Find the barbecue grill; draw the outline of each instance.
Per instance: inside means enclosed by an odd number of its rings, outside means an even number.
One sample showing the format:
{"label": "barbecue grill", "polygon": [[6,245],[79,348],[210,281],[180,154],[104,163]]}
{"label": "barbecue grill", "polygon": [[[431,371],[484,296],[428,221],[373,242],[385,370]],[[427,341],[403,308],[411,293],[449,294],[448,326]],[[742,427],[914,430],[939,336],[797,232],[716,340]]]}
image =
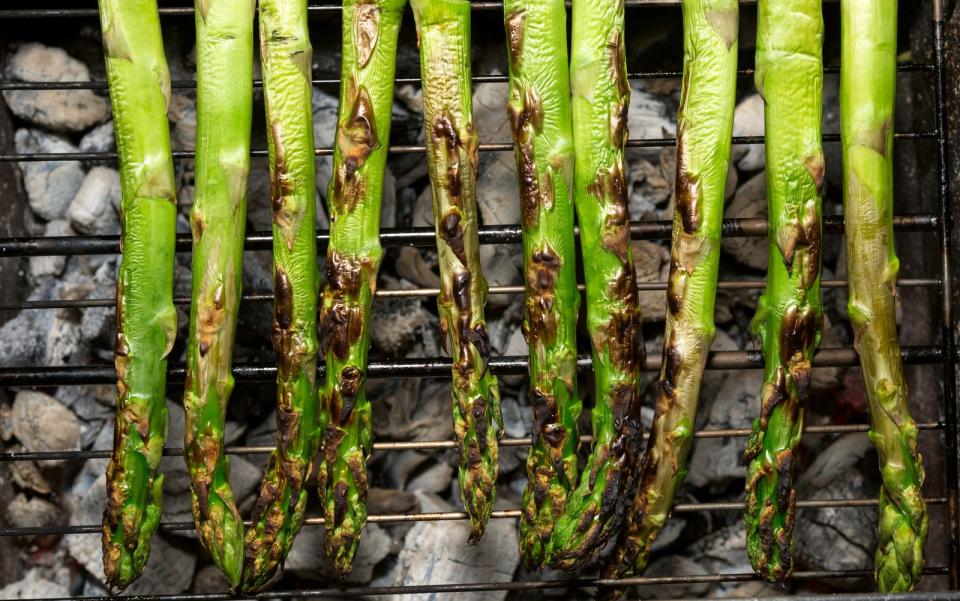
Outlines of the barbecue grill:
{"label": "barbecue grill", "polygon": [[[937,160],[930,171],[937,184],[928,201],[898,198],[895,226],[904,267],[899,285],[904,293],[934,300],[930,307],[932,326],[921,341],[905,340],[901,352],[906,366],[924,365],[939,381],[922,389],[939,394],[937,416],[919,416],[918,424],[928,470],[925,491],[932,518],[922,592],[898,597],[903,599],[960,600],[960,508],[958,504],[957,400],[955,374],[954,321],[951,308],[951,200],[948,168],[950,151],[945,106],[955,100],[946,97],[944,0],[925,0],[902,8],[905,17],[931,19],[932,47],[899,65],[899,78],[913,77],[926,87],[925,117],[914,121],[930,124],[894,134],[899,154],[920,149]],[[313,598],[376,595],[418,595],[512,590],[517,599],[527,592],[551,589],[588,589],[601,582],[587,574],[569,580],[531,575],[521,581],[456,583],[434,582],[422,586],[336,587],[308,590],[269,590],[256,598]],[[0,387],[16,388],[113,384],[116,378],[112,364],[59,366],[37,365],[0,365]],[[107,255],[120,252],[117,236],[0,237],[0,262],[40,256]],[[46,8],[16,3],[0,10],[0,32],[9,31],[28,20],[83,19],[94,23],[98,13],[93,0],[68,8]],[[369,365],[369,378],[449,377],[449,361],[441,356],[418,359],[376,360]],[[675,584],[755,581],[753,573],[717,573],[694,576],[675,574],[631,578],[604,584],[645,587]],[[115,161],[113,152],[18,153],[0,136],[0,163],[42,161]],[[0,313],[114,306],[113,298],[0,301]],[[0,463],[39,460],[81,461],[110,456],[107,450],[0,452]],[[757,349],[711,352],[707,370],[745,370],[762,368],[762,357]],[[381,235],[383,247],[431,247],[436,243],[433,228],[387,228]],[[0,537],[81,533],[99,536],[100,523],[27,528],[0,525]],[[106,90],[106,82],[31,82],[0,80],[0,90]],[[370,523],[466,520],[465,512],[371,514]],[[840,508],[853,512],[876,505],[876,498],[800,499],[797,509]],[[860,569],[795,572],[794,580],[833,580],[870,578],[873,566],[864,564]],[[480,244],[521,244],[520,225],[481,226]],[[765,237],[765,219],[725,219],[723,237]],[[453,440],[374,442],[374,451],[455,449]],[[856,366],[858,360],[853,348],[822,348],[816,355],[814,366]],[[268,363],[236,363],[233,370],[237,381],[273,381],[276,367]],[[632,224],[633,239],[661,240],[671,237],[670,221],[637,221]],[[678,503],[673,514],[742,511],[741,502]],[[192,28],[193,7],[160,1],[164,27],[173,21]],[[491,368],[499,375],[525,375],[525,356],[505,356],[492,359]],[[867,432],[866,424],[827,424],[807,426],[805,436]],[[679,12],[679,0],[624,0],[629,14],[655,8]],[[170,594],[140,596],[145,601],[209,601],[230,598],[228,594]],[[436,296],[437,289],[378,289],[377,298]],[[631,79],[681,78],[680,70],[637,71],[638,65],[629,65]],[[749,428],[697,430],[696,439],[749,436]],[[250,231],[245,239],[246,250],[269,250],[270,232]],[[310,2],[311,17],[331,16],[339,23],[339,4]],[[721,280],[719,289],[762,289],[762,276],[749,280]],[[656,148],[674,146],[673,138],[630,139],[629,148]],[[482,140],[480,153],[513,151],[510,140]],[[843,234],[842,216],[824,216],[824,233],[829,235]],[[340,82],[335,73],[315,73],[314,85],[335,89]],[[229,455],[268,454],[270,447],[228,446]],[[244,303],[270,303],[273,297],[269,291],[246,291]],[[499,14],[501,2],[473,1],[473,11]],[[492,286],[491,294],[522,295],[523,286]],[[161,531],[191,530],[194,523],[163,521]],[[424,154],[423,145],[391,146],[391,153]],[[519,508],[494,511],[491,519],[517,520]],[[170,364],[170,382],[182,381],[186,371],[182,364]],[[474,82],[506,82],[506,75],[477,74]],[[164,455],[182,455],[181,441],[169,439]],[[656,372],[660,367],[659,353],[649,355],[643,370]],[[189,233],[177,237],[177,252],[190,252]],[[504,438],[502,446],[529,446],[529,438]],[[733,144],[762,144],[763,137],[734,137]],[[640,290],[663,291],[667,282],[644,282]],[[753,69],[740,68],[740,85],[750,85]],[[824,288],[844,288],[845,280],[824,279]],[[888,599],[889,595],[853,594],[850,599]],[[826,131],[824,144],[838,144],[840,135]],[[305,529],[323,525],[323,518],[307,518]],[[195,82],[174,80],[173,88],[190,89]],[[589,354],[579,357],[580,369],[590,369]],[[329,239],[325,231],[316,232],[321,248]],[[397,83],[420,83],[417,77],[399,77]],[[174,152],[176,159],[192,159],[193,152]],[[317,148],[317,155],[332,155],[332,148]],[[254,156],[267,156],[265,147],[255,148]],[[828,41],[840,34],[828,26]],[[177,297],[176,304],[189,304],[189,297]],[[921,392],[913,376],[913,397]],[[756,1],[743,0],[745,12]],[[825,71],[836,74],[840,68],[831,65]],[[475,27],[475,35],[485,35],[483,28]],[[804,528],[801,510],[797,530]],[[795,596],[803,601],[821,597]]]}

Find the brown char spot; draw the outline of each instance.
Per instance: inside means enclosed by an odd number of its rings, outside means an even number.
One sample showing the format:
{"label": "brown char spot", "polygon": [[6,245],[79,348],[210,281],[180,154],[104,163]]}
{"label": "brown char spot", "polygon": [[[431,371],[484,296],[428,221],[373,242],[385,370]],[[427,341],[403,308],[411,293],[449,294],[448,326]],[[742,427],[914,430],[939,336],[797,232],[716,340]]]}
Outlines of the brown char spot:
{"label": "brown char spot", "polygon": [[525,10],[521,9],[510,13],[505,20],[508,45],[510,53],[511,68],[515,72],[520,68],[522,56],[522,52],[526,15]]}
{"label": "brown char spot", "polygon": [[786,371],[781,365],[777,370],[773,380],[764,384],[762,392],[760,422],[762,428],[766,428],[770,416],[775,408],[782,402],[789,401],[791,393],[787,379]]}
{"label": "brown char spot", "polygon": [[442,239],[454,253],[464,267],[468,264],[465,252],[464,241],[464,234],[461,213],[456,207],[451,207],[443,217],[440,222],[440,235]]}
{"label": "brown char spot", "polygon": [[540,194],[538,177],[531,129],[538,131],[542,128],[542,104],[539,97],[532,88],[527,88],[524,94],[522,108],[518,109],[512,103],[508,105],[508,112],[515,142],[523,223],[524,227],[531,228],[536,226],[539,208]]}
{"label": "brown char spot", "polygon": [[359,339],[362,333],[363,325],[362,310],[357,306],[338,298],[321,316],[321,338],[324,351],[330,351],[337,359],[344,360],[349,356],[351,345]]}
{"label": "brown char spot", "polygon": [[734,6],[733,8],[712,10],[707,13],[707,18],[712,27],[722,40],[728,51],[730,50],[737,40],[738,34],[738,11]]}
{"label": "brown char spot", "polygon": [[367,4],[361,4],[356,7],[354,14],[354,32],[357,51],[357,66],[361,69],[367,65],[376,47],[379,35],[380,25],[380,10],[378,4],[371,3]]}
{"label": "brown char spot", "polygon": [[610,72],[615,83],[620,97],[628,97],[630,93],[629,83],[626,72],[626,65],[625,52],[622,37],[622,31],[616,31],[612,40],[607,44],[607,48],[609,55],[609,62]]}
{"label": "brown char spot", "polygon": [[453,299],[458,310],[462,312],[469,312],[471,309],[471,301],[470,290],[472,277],[470,272],[466,270],[456,272],[453,276]]}
{"label": "brown char spot", "polygon": [[701,193],[699,177],[691,172],[689,152],[686,141],[685,127],[681,126],[678,138],[676,187],[676,212],[680,217],[684,232],[688,234],[696,233],[700,229],[701,213]]}
{"label": "brown char spot", "polygon": [[532,387],[530,391],[530,398],[534,422],[533,427],[534,441],[537,442],[543,437],[546,429],[551,425],[557,423],[558,419],[558,411],[555,397],[538,387]]}
{"label": "brown char spot", "polygon": [[355,92],[351,110],[348,119],[338,127],[337,143],[345,165],[347,178],[352,177],[379,144],[372,102],[366,88],[362,85],[355,87],[351,85]]}
{"label": "brown char spot", "polygon": [[524,334],[528,342],[532,346],[538,341],[552,340],[556,334],[556,318],[553,312],[553,306],[558,275],[561,265],[561,258],[548,246],[543,249],[532,253],[528,264],[526,277],[528,290],[525,306]]}
{"label": "brown char spot", "polygon": [[817,316],[812,307],[806,306],[802,308],[795,304],[790,304],[784,312],[780,334],[780,355],[782,361],[793,361],[798,354],[802,357],[812,350],[816,338],[817,324]]}
{"label": "brown char spot", "polygon": [[277,268],[275,273],[274,288],[275,301],[274,308],[274,319],[276,327],[285,330],[289,330],[292,324],[293,304],[293,293],[292,284],[286,273],[282,269]]}
{"label": "brown char spot", "polygon": [[824,158],[822,153],[815,153],[806,157],[804,164],[815,186],[818,195],[822,193],[825,174],[825,167]]}
{"label": "brown char spot", "polygon": [[356,258],[341,254],[335,250],[330,250],[327,255],[325,268],[326,284],[331,290],[346,296],[356,296],[359,292],[361,286],[362,274],[364,266],[362,261]]}
{"label": "brown char spot", "polygon": [[487,431],[488,427],[487,420],[487,400],[482,396],[477,396],[473,401],[470,411],[471,415],[477,435],[478,441],[478,445],[481,451],[485,452],[487,448]]}
{"label": "brown char spot", "polygon": [[362,371],[354,365],[347,365],[341,370],[339,384],[340,393],[343,403],[339,413],[335,418],[339,424],[345,424],[350,420],[362,380]]}
{"label": "brown char spot", "polygon": [[448,110],[435,119],[433,130],[434,139],[438,142],[443,144],[445,149],[447,166],[446,180],[446,186],[449,193],[453,198],[453,202],[457,204],[461,191],[459,152],[462,142],[453,116]]}
{"label": "brown char spot", "polygon": [[675,335],[671,334],[670,338],[664,346],[663,353],[663,366],[659,386],[664,395],[668,397],[673,397],[676,393],[678,381],[683,361],[683,351],[679,345]]}
{"label": "brown char spot", "polygon": [[270,120],[269,125],[270,134],[273,144],[274,166],[271,176],[271,203],[275,221],[279,221],[278,216],[283,209],[283,199],[293,193],[293,183],[287,170],[285,155],[285,149],[282,138],[281,127],[277,120]]}
{"label": "brown char spot", "polygon": [[333,494],[333,505],[334,509],[333,516],[333,520],[334,524],[340,524],[345,516],[347,507],[348,485],[345,481],[341,480],[335,484]]}

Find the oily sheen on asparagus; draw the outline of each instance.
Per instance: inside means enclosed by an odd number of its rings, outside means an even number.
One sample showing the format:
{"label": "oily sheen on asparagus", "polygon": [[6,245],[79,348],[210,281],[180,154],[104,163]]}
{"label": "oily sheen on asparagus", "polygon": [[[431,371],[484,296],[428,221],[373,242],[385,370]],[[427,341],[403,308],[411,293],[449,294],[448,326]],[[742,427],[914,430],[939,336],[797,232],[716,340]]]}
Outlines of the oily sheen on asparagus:
{"label": "oily sheen on asparagus", "polygon": [[338,575],[345,576],[350,570],[366,518],[367,475],[365,465],[371,450],[371,407],[364,390],[369,347],[371,306],[379,267],[383,254],[379,238],[381,196],[389,138],[398,32],[405,0],[345,1],[343,5],[343,51],[339,117],[333,166],[333,177],[329,187],[330,242],[326,253],[326,283],[321,299],[321,349],[326,359],[326,379],[319,392],[319,401],[329,419],[323,437],[323,454],[319,465],[318,488],[325,507],[325,549]]}
{"label": "oily sheen on asparagus", "polygon": [[319,419],[316,394],[317,314],[318,277],[316,259],[315,159],[312,120],[311,47],[307,30],[307,0],[259,0],[260,53],[267,124],[273,219],[274,291],[274,318],[272,340],[277,359],[277,447],[270,457],[253,513],[252,524],[245,535],[245,557],[241,586],[244,591],[256,590],[268,582],[284,559],[301,526],[307,502],[306,480],[309,476],[323,419]]}
{"label": "oily sheen on asparagus", "polygon": [[632,498],[641,447],[639,377],[644,358],[641,317],[632,254],[626,192],[624,147],[627,137],[627,114],[630,92],[626,71],[623,3],[606,0],[574,0],[572,11],[572,49],[570,73],[575,154],[574,196],[579,225],[582,253],[586,260],[587,328],[592,341],[595,388],[595,406],[592,413],[594,443],[589,460],[554,529],[547,554],[549,563],[565,569],[576,569],[595,559],[607,541],[617,532]]}
{"label": "oily sheen on asparagus", "polygon": [[[668,519],[676,493],[686,476],[704,367],[716,331],[714,314],[722,225],[736,89],[738,18],[738,0],[684,0],[682,6],[684,21],[684,74],[677,118],[677,163],[676,196],[667,297],[666,328],[655,415],[648,445],[641,464],[637,494],[605,576],[623,577],[644,571],[654,541]],[[623,589],[608,589],[607,596],[616,597]]]}
{"label": "oily sheen on asparagus", "polygon": [[526,296],[523,332],[529,346],[530,400],[534,420],[534,441],[527,460],[528,484],[524,493],[520,526],[521,557],[528,568],[540,567],[555,524],[577,479],[578,420],[582,409],[576,386],[576,327],[580,298],[577,290],[573,199],[573,145],[566,36],[566,11],[563,0],[505,0],[504,11],[509,60],[510,90],[508,109],[513,135],[522,210]]}
{"label": "oily sheen on asparagus", "polygon": [[928,521],[922,490],[925,470],[917,445],[917,428],[909,410],[907,389],[902,367],[895,316],[895,288],[900,264],[895,252],[892,223],[893,209],[893,132],[896,80],[897,4],[896,0],[844,0],[841,5],[841,131],[844,173],[844,204],[847,268],[849,284],[848,314],[855,330],[855,342],[867,390],[871,422],[870,437],[877,448],[883,483],[879,501],[879,532],[874,574],[881,592],[909,591],[920,581]]}
{"label": "oily sheen on asparagus", "polygon": [[229,461],[224,452],[224,420],[234,381],[231,371],[233,345],[242,286],[242,267],[251,128],[254,0],[197,0],[195,14],[197,38],[197,116],[196,197],[190,216],[193,235],[193,285],[184,400],[185,418],[184,454],[191,479],[192,511],[200,540],[234,588],[239,584],[243,561],[243,527],[230,485]]}
{"label": "oily sheen on asparagus", "polygon": [[440,268],[440,291],[438,301],[441,323],[441,342],[452,357],[452,396],[454,430],[459,450],[459,481],[461,498],[471,523],[470,542],[475,543],[481,538],[493,507],[498,466],[498,436],[503,427],[497,379],[489,369],[490,346],[484,313],[488,287],[480,266],[476,196],[478,141],[472,113],[470,33],[470,0],[411,0],[419,38],[424,122]]}
{"label": "oily sheen on asparagus", "polygon": [[819,341],[823,310],[820,299],[821,227],[821,201],[824,172],[824,157],[821,144],[823,19],[820,0],[759,0],[755,84],[765,100],[766,182],[769,215],[767,284],[752,324],[753,331],[760,339],[765,363],[760,412],[744,453],[748,462],[745,518],[748,553],[755,572],[768,581],[776,582],[786,579],[793,570],[793,532],[796,494],[793,485],[796,449],[801,435],[812,357]]}
{"label": "oily sheen on asparagus", "polygon": [[107,585],[121,591],[140,575],[149,558],[150,540],[160,523],[163,475],[158,472],[168,425],[165,392],[167,357],[175,340],[177,320],[173,302],[173,279],[176,211],[176,192],[166,113],[170,98],[170,79],[164,53],[156,0],[99,0],[103,44],[120,167],[121,195],[122,254],[117,286],[115,366],[117,373],[117,410],[112,454],[106,470],[107,498],[102,531],[103,562]]}

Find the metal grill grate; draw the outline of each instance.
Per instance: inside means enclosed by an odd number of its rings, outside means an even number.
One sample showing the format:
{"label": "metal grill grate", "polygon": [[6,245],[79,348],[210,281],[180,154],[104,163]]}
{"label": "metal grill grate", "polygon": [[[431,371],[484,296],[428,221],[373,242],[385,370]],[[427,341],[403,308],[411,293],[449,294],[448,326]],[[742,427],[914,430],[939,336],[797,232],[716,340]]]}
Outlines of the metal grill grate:
{"label": "metal grill grate", "polygon": [[[901,279],[901,288],[933,288],[942,301],[940,342],[901,348],[905,364],[942,365],[942,420],[918,423],[920,430],[937,434],[947,473],[929,474],[928,480],[944,479],[946,495],[926,498],[929,505],[947,513],[948,532],[946,565],[929,565],[924,573],[947,583],[950,592],[908,594],[904,599],[958,600],[960,520],[958,516],[957,424],[950,272],[951,201],[947,187],[947,137],[944,127],[943,0],[933,0],[933,62],[900,64],[898,72],[927,74],[934,100],[935,126],[933,130],[896,132],[896,142],[914,140],[936,145],[937,211],[896,216],[895,230],[917,232],[943,259],[935,276]],[[366,587],[273,591],[254,596],[258,598],[308,598],[535,590],[588,588],[600,583],[619,586],[737,582],[757,579],[752,573],[636,577],[619,581],[538,579],[520,582],[433,583],[421,586]],[[52,238],[0,238],[0,259],[60,255],[118,254],[118,236],[73,236]],[[97,384],[115,382],[113,365],[0,367],[0,386],[15,387]],[[449,360],[442,358],[372,361],[368,377],[449,377]],[[91,19],[97,16],[96,7],[0,9],[0,27],[26,19]],[[27,161],[91,161],[116,160],[116,153],[92,152],[19,154],[0,147],[0,162]],[[113,298],[19,302],[0,306],[0,311],[43,310],[113,306]],[[435,244],[432,228],[395,228],[382,231],[383,246],[429,247]],[[89,450],[72,452],[1,452],[0,462],[39,460],[83,460],[109,457],[109,451]],[[712,352],[706,369],[755,369],[763,366],[760,351]],[[38,82],[0,81],[0,90],[107,90],[105,82]],[[68,526],[25,528],[0,527],[0,537],[101,532],[99,523]],[[370,515],[370,523],[389,523],[466,519],[463,512]],[[723,237],[757,237],[766,235],[765,219],[732,219],[724,221]],[[374,451],[454,449],[453,440],[374,442]],[[519,244],[520,225],[482,226],[480,244]],[[853,348],[826,348],[817,352],[816,366],[855,366],[858,360]],[[876,499],[800,500],[798,509],[875,507]],[[633,222],[633,239],[670,239],[670,221]],[[234,364],[236,380],[272,381],[277,373],[270,364]],[[795,580],[864,578],[871,575],[868,565],[864,569],[796,572]],[[674,513],[742,511],[743,503],[678,503]],[[526,357],[511,356],[492,359],[491,368],[499,375],[526,373]],[[137,597],[149,601],[218,600],[232,598],[227,594],[163,594]],[[837,434],[867,431],[867,425],[834,425],[807,426],[805,435]],[[750,429],[709,429],[696,431],[695,438],[747,437]],[[247,232],[246,250],[268,250],[271,246],[271,232]],[[630,11],[659,6],[679,9],[679,0],[624,0]],[[377,297],[433,296],[438,289],[378,290]],[[639,148],[669,147],[676,143],[673,138],[631,139],[628,146]],[[630,72],[631,79],[680,78],[679,70]],[[720,289],[761,289],[763,280],[720,281]],[[233,446],[226,453],[241,455],[270,453],[271,447]],[[163,6],[160,13],[166,17],[193,16],[192,7]],[[507,152],[513,149],[509,141],[493,143],[481,143],[480,152]],[[824,217],[824,233],[842,234],[842,218]],[[340,10],[339,4],[311,4],[310,15],[332,14]],[[271,302],[271,291],[246,292],[243,302]],[[168,531],[193,529],[192,522],[162,522],[160,529]],[[493,286],[491,294],[523,294],[523,286]],[[500,2],[474,1],[476,11],[502,11]],[[391,146],[392,153],[424,153],[423,145]],[[492,519],[516,519],[521,512],[517,508],[493,512]],[[183,365],[170,365],[170,381],[183,381]],[[503,75],[476,75],[474,82],[505,82]],[[659,371],[659,354],[651,355],[643,368],[647,371]],[[177,251],[190,252],[189,235],[178,235]],[[500,443],[504,446],[530,445],[528,438],[507,438]],[[641,283],[641,290],[665,291],[666,282]],[[763,143],[763,137],[734,137],[734,144]],[[314,79],[316,86],[337,86],[339,78]],[[824,280],[824,288],[846,287],[844,280]],[[195,81],[174,81],[173,88],[193,88]],[[590,369],[590,356],[579,358],[580,369]],[[181,455],[182,448],[166,447],[164,455]],[[824,134],[824,143],[839,142],[838,134]],[[193,152],[174,152],[176,159],[192,159]],[[323,518],[307,518],[307,527],[323,524]],[[327,232],[317,232],[320,246],[327,244]],[[332,148],[316,148],[317,155],[332,155]],[[397,83],[419,83],[419,78],[398,78]],[[740,69],[740,78],[752,77],[753,69]],[[254,150],[254,156],[266,156],[265,148]],[[174,302],[187,305],[189,298],[179,297]],[[850,598],[869,599],[876,596],[860,594]],[[829,73],[840,72],[836,66],[825,69]],[[755,0],[742,0],[743,5],[755,4]]]}

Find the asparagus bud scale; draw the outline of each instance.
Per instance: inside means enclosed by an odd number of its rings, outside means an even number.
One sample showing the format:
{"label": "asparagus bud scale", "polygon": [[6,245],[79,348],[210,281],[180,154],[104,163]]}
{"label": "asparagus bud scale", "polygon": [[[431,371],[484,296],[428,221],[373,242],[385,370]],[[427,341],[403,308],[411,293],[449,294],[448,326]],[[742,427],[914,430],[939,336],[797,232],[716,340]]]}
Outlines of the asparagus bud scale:
{"label": "asparagus bud scale", "polygon": [[364,390],[369,345],[371,308],[382,251],[379,239],[380,205],[390,129],[397,38],[405,0],[345,0],[343,7],[343,59],[338,126],[333,166],[333,177],[329,189],[330,240],[326,255],[326,283],[321,302],[321,347],[326,359],[326,379],[319,392],[319,400],[330,420],[324,433],[324,453],[319,466],[318,487],[325,509],[325,547],[337,574],[342,577],[349,572],[358,547],[360,533],[366,521],[367,474],[365,465],[371,450],[371,407]]}
{"label": "asparagus bud scale", "polygon": [[250,134],[251,130],[254,0],[197,0],[195,11],[197,38],[197,117],[196,198],[190,215],[193,235],[193,285],[184,400],[185,418],[184,456],[191,476],[192,510],[200,540],[234,588],[239,584],[243,560],[243,527],[229,482],[229,462],[224,453],[224,419],[234,382],[230,366],[242,285],[242,266],[246,211],[246,190],[250,159]]}
{"label": "asparagus bud scale", "polygon": [[490,345],[484,314],[488,287],[480,266],[476,197],[476,183],[478,163],[478,141],[472,114],[470,31],[470,0],[411,0],[419,38],[424,122],[440,268],[440,291],[438,302],[441,324],[441,342],[452,357],[452,386],[454,430],[459,450],[459,481],[461,498],[471,523],[470,542],[476,543],[481,537],[493,506],[498,465],[498,436],[503,427],[497,379],[489,369]]}
{"label": "asparagus bud scale", "polygon": [[264,95],[267,124],[273,218],[274,296],[273,346],[277,357],[277,447],[270,457],[254,510],[252,524],[245,535],[245,556],[241,587],[246,591],[258,589],[269,581],[286,555],[303,522],[307,499],[306,481],[310,473],[319,438],[318,430],[325,425],[318,416],[316,391],[317,317],[318,277],[316,259],[315,159],[312,120],[311,47],[307,30],[307,0],[259,0],[259,22]]}
{"label": "asparagus bud scale", "polygon": [[819,341],[823,310],[820,299],[821,199],[824,174],[824,157],[821,144],[823,23],[820,0],[759,0],[755,83],[765,101],[766,185],[769,218],[767,284],[751,327],[760,339],[765,362],[760,411],[744,455],[748,461],[745,520],[748,552],[753,569],[766,580],[776,582],[786,579],[793,570],[793,532],[796,495],[793,485],[795,455],[803,426],[804,407],[811,375],[811,359]]}
{"label": "asparagus bud scale", "polygon": [[921,489],[924,478],[923,462],[917,447],[917,427],[909,412],[907,386],[904,380],[895,317],[895,287],[900,264],[895,253],[892,223],[893,207],[893,132],[896,78],[897,8],[896,0],[844,0],[841,6],[841,130],[844,173],[844,203],[847,268],[849,283],[848,313],[855,332],[855,340],[866,385],[871,419],[870,437],[877,448],[882,478],[879,506],[879,533],[875,564],[876,581],[882,592],[909,591],[920,581],[928,520]]}
{"label": "asparagus bud scale", "polygon": [[107,498],[102,531],[103,563],[107,584],[117,591],[125,588],[140,575],[149,558],[150,540],[161,521],[163,476],[158,471],[168,426],[165,393],[167,356],[173,347],[177,323],[173,300],[173,278],[176,212],[176,191],[166,112],[170,101],[170,79],[163,48],[158,9],[155,0],[99,0],[102,35],[121,176],[121,257],[117,286],[115,366],[117,373],[117,407],[113,451],[106,470]]}

